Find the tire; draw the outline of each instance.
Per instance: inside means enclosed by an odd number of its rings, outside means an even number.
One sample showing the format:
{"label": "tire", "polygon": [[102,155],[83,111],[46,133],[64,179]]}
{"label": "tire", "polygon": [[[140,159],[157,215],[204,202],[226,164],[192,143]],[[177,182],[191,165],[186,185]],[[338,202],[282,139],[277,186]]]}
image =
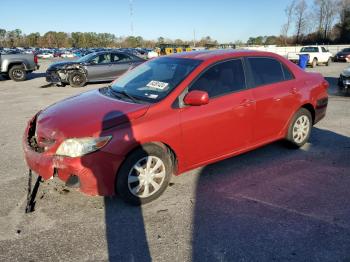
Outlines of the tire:
{"label": "tire", "polygon": [[80,72],[72,72],[69,77],[69,83],[71,87],[82,87],[86,85],[87,80],[86,75]]}
{"label": "tire", "polygon": [[[122,199],[124,201],[132,205],[139,205],[151,202],[160,196],[164,192],[168,185],[173,171],[172,159],[169,151],[153,145],[147,145],[137,149],[129,155],[122,165],[117,175],[116,182],[116,192]],[[159,167],[153,172],[147,172],[147,163],[150,163],[150,169],[155,168],[158,163]],[[158,189],[152,185],[157,184]],[[144,171],[147,175],[141,175]]]}
{"label": "tire", "polygon": [[312,65],[311,63],[312,68],[315,68],[317,65],[317,58],[314,58],[312,61]]}
{"label": "tire", "polygon": [[326,63],[326,66],[330,66],[330,65],[332,61],[332,59],[330,57]]}
{"label": "tire", "polygon": [[286,139],[291,147],[294,148],[299,148],[305,144],[308,140],[310,136],[312,127],[312,116],[309,110],[305,109],[306,108],[301,108],[296,112],[291,121],[288,130],[287,138]]}
{"label": "tire", "polygon": [[14,65],[16,66],[12,66],[9,71],[9,76],[12,80],[17,82],[26,80],[26,72],[23,66],[19,65]]}

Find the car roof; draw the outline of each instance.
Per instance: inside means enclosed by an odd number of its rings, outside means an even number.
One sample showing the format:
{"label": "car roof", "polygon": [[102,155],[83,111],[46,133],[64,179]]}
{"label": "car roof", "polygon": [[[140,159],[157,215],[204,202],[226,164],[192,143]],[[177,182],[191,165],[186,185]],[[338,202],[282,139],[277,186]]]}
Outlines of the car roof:
{"label": "car roof", "polygon": [[239,50],[225,49],[219,49],[217,50],[205,50],[199,51],[183,52],[170,55],[170,57],[183,58],[195,59],[204,61],[207,60],[225,59],[226,58],[245,56],[263,56],[276,57],[277,55],[273,53],[269,52],[259,51],[253,50],[237,49]]}

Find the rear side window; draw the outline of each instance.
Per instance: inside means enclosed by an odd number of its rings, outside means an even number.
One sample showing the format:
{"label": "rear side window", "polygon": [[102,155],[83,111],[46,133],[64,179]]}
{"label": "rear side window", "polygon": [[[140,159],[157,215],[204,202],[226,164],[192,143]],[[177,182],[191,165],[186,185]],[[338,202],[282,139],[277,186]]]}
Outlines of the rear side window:
{"label": "rear side window", "polygon": [[294,76],[286,66],[282,64],[283,71],[285,80],[290,80],[294,79]]}
{"label": "rear side window", "polygon": [[261,58],[255,57],[257,58],[248,58],[248,60],[251,70],[255,85],[256,86],[264,85],[284,81],[284,74],[282,70],[282,67],[280,62],[272,58]]}
{"label": "rear side window", "polygon": [[119,54],[116,53],[112,54],[113,58],[113,62],[127,62],[132,60],[133,59],[129,56],[125,54]]}
{"label": "rear side window", "polygon": [[236,59],[220,63],[215,65],[210,68],[204,73],[193,83],[189,89],[189,91],[197,90],[206,91],[210,98],[217,97],[226,94],[238,91],[246,88],[244,72],[242,63],[241,59]]}

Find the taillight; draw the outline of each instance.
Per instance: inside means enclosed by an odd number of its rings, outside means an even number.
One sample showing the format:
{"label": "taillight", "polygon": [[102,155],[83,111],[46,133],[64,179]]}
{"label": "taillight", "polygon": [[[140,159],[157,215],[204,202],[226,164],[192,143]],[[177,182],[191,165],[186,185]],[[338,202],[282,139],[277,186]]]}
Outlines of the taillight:
{"label": "taillight", "polygon": [[34,56],[34,63],[37,64],[38,64],[38,58],[35,54]]}

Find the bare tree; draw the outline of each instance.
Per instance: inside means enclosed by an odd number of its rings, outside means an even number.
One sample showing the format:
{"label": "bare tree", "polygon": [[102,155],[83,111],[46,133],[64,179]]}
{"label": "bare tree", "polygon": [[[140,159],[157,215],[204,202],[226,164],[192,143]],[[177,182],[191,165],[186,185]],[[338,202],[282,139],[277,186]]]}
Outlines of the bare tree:
{"label": "bare tree", "polygon": [[293,13],[295,21],[296,37],[296,41],[297,45],[299,42],[300,44],[301,38],[303,35],[307,25],[306,19],[307,9],[307,4],[305,0],[298,0]]}
{"label": "bare tree", "polygon": [[336,17],[339,12],[339,8],[340,4],[339,0],[314,0],[314,11],[318,21],[318,25],[317,30],[320,37],[324,40],[328,39],[334,23]]}
{"label": "bare tree", "polygon": [[286,15],[287,19],[287,21],[282,27],[281,33],[284,40],[284,44],[287,45],[288,43],[287,44],[288,33],[290,29],[292,22],[294,9],[296,4],[296,0],[294,0],[290,3],[291,4],[287,6],[284,11]]}

